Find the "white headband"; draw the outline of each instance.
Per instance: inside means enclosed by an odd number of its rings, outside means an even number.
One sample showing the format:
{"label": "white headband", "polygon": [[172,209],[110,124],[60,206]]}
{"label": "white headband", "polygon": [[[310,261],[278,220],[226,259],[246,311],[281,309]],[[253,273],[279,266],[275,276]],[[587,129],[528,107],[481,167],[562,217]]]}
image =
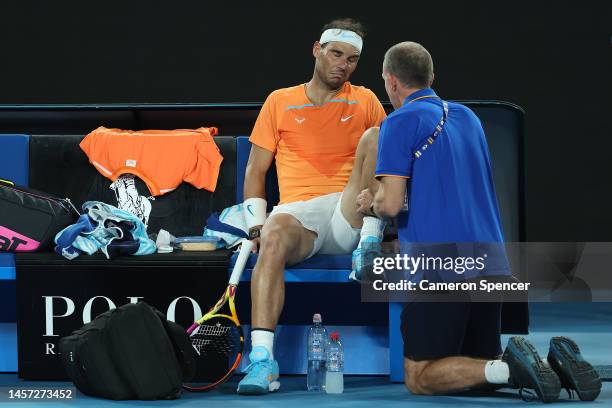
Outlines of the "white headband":
{"label": "white headband", "polygon": [[326,29],[322,34],[320,40],[319,39],[320,44],[325,44],[332,41],[342,42],[347,43],[353,46],[360,52],[361,52],[363,44],[362,38],[356,33],[352,31],[339,29]]}

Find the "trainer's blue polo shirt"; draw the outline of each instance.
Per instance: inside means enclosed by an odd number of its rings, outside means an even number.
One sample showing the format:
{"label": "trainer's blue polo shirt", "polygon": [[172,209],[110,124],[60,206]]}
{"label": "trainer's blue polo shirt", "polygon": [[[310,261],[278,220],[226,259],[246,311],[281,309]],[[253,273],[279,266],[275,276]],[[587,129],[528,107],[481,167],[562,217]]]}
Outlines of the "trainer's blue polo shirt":
{"label": "trainer's blue polo shirt", "polygon": [[[380,129],[378,158],[376,172],[376,177],[390,176],[406,178],[409,195],[409,211],[398,215],[398,234],[401,243],[503,243],[503,235],[493,181],[488,147],[480,120],[471,110],[460,104],[448,102],[448,116],[442,132],[418,159],[413,155],[431,136],[443,116],[443,103],[431,88],[417,91],[406,98],[402,107],[390,114],[382,124]],[[508,265],[501,262],[501,269]]]}

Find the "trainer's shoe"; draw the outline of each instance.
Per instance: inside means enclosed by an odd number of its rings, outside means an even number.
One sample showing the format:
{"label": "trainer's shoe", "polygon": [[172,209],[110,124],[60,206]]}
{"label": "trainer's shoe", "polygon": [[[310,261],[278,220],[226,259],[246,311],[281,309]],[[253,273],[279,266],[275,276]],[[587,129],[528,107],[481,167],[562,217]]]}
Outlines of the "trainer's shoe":
{"label": "trainer's shoe", "polygon": [[550,365],[560,378],[561,383],[561,387],[566,389],[571,398],[572,395],[571,390],[576,391],[581,401],[594,401],[600,393],[602,385],[601,380],[598,374],[591,364],[584,360],[576,343],[568,337],[553,337],[550,341],[550,346],[547,359]]}
{"label": "trainer's shoe", "polygon": [[279,375],[279,367],[277,361],[269,359],[269,354],[265,347],[255,346],[249,355],[251,363],[245,370],[246,374],[244,378],[239,382],[237,390],[238,394],[253,395],[257,395],[264,394],[275,391],[280,388]]}
{"label": "trainer's shoe", "polygon": [[521,398],[526,399],[523,395],[523,389],[533,389],[541,400],[546,403],[554,401],[558,399],[560,392],[561,384],[558,376],[546,362],[540,358],[534,346],[524,338],[520,337],[511,337],[502,357],[502,361],[506,362],[509,366],[510,380],[510,385],[519,389],[519,394]]}
{"label": "trainer's shoe", "polygon": [[374,258],[381,255],[381,240],[374,236],[367,236],[360,241],[357,248],[352,253],[352,270],[349,276],[349,280],[360,281],[368,281],[366,270],[372,267],[374,260]]}

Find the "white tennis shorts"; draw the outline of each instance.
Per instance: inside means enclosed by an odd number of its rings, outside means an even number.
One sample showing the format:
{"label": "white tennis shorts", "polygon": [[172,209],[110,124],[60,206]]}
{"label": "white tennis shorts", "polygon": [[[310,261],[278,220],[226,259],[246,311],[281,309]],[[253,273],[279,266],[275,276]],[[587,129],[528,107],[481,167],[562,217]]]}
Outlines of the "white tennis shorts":
{"label": "white tennis shorts", "polygon": [[307,229],[317,234],[312,252],[306,257],[309,258],[315,254],[347,254],[352,252],[358,244],[360,236],[360,229],[352,227],[344,217],[341,210],[341,200],[342,192],[328,194],[305,201],[299,201],[275,206],[269,216],[277,214],[288,214],[293,216]]}

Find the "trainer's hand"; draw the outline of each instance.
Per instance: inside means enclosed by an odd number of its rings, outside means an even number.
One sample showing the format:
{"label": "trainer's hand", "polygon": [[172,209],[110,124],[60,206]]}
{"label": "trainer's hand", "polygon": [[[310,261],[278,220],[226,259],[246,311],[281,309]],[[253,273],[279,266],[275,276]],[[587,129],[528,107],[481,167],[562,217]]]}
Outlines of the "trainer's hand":
{"label": "trainer's hand", "polygon": [[372,215],[370,211],[373,201],[374,197],[372,193],[371,193],[369,189],[365,189],[356,197],[357,212],[361,213],[365,215]]}

